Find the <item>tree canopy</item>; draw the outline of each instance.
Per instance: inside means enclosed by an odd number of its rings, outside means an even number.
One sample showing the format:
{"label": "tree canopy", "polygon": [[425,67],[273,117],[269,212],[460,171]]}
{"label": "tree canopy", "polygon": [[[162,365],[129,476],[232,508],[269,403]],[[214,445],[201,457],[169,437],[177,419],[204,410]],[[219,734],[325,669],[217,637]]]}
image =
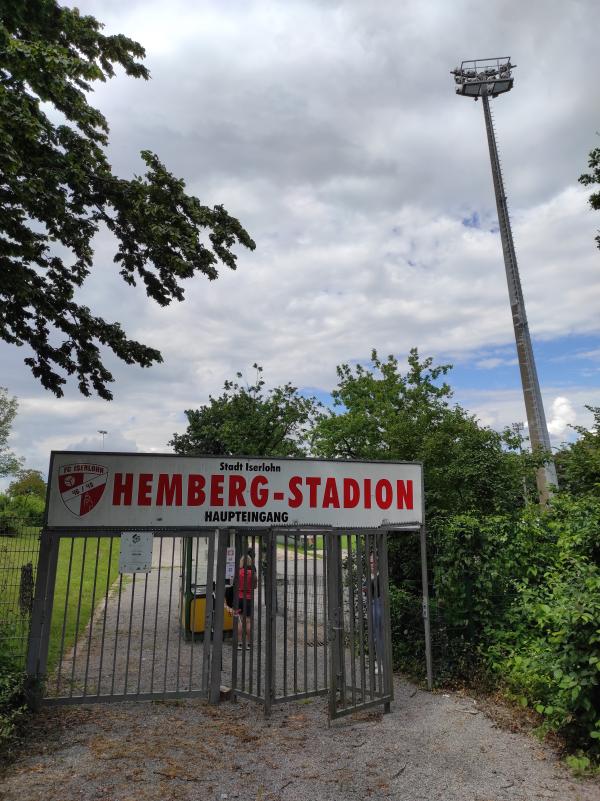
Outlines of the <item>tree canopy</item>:
{"label": "tree canopy", "polygon": [[[600,184],[600,148],[595,148],[589,153],[588,166],[591,172],[582,174],[578,181],[587,187],[593,184]],[[592,208],[596,210],[600,210],[600,190],[590,194],[589,202]],[[600,234],[595,239],[600,249]]]}
{"label": "tree canopy", "polygon": [[40,471],[32,469],[25,469],[19,471],[16,478],[10,483],[7,491],[7,495],[12,498],[21,497],[36,497],[44,501],[46,497],[46,484]]}
{"label": "tree canopy", "polygon": [[0,387],[0,476],[6,476],[14,474],[20,469],[21,462],[10,449],[8,445],[8,439],[10,435],[14,419],[17,413],[18,404],[16,397],[10,397],[6,388]]}
{"label": "tree canopy", "polygon": [[93,238],[102,227],[109,230],[117,243],[114,260],[124,281],[132,286],[141,281],[148,296],[162,306],[184,298],[183,280],[200,273],[210,280],[217,278],[219,262],[234,270],[237,259],[232,249],[238,242],[251,250],[256,246],[241,224],[220,205],[210,208],[186,193],[184,181],[173,176],[152,151],[141,151],[146,173],[127,181],[114,175],[106,155],[109,129],[105,117],[87,102],[94,83],[112,78],[118,65],[131,77],[148,79],[149,73],[141,61],[145,54],[143,46],[123,35],[103,35],[101,22],[76,10],[59,6],[55,0],[8,0],[3,5],[0,26],[0,334],[7,343],[29,346],[33,353],[24,360],[44,387],[61,396],[67,375],[76,375],[80,391],[86,396],[93,392],[106,399],[113,398],[108,386],[114,379],[103,361],[102,345],[126,363],[146,367],[162,360],[159,350],[129,339],[119,323],[105,320],[77,301],[76,294],[93,267],[94,253]]}
{"label": "tree canopy", "polygon": [[217,398],[210,396],[209,403],[197,409],[185,411],[188,422],[187,430],[182,434],[175,433],[170,443],[176,453],[191,455],[212,454],[258,456],[301,456],[306,454],[307,441],[318,411],[318,404],[314,398],[301,396],[295,387],[288,383],[266,391],[261,367],[254,363],[256,379],[254,384],[246,386],[239,383],[242,373],[236,373],[236,380],[224,382],[224,392]]}
{"label": "tree canopy", "polygon": [[332,458],[345,458],[420,461],[424,463],[426,498],[429,512],[452,513],[475,510],[488,514],[523,505],[523,479],[528,458],[517,453],[519,441],[511,431],[500,432],[479,425],[476,418],[457,405],[451,406],[452,389],[443,379],[452,365],[434,365],[431,357],[420,360],[417,349],[411,349],[408,359],[408,371],[403,375],[396,357],[390,356],[384,362],[373,350],[371,370],[359,364],[353,370],[347,363],[337,367],[338,385],[333,393],[334,409],[320,418],[313,435],[314,450],[320,455]]}

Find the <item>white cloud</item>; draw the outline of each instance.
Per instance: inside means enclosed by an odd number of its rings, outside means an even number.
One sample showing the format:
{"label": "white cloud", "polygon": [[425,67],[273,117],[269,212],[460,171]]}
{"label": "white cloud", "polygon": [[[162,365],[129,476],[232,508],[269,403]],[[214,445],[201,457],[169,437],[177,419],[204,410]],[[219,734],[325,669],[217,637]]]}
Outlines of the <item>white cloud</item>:
{"label": "white cloud", "polygon": [[[483,371],[514,364],[514,341],[481,107],[455,96],[449,70],[479,42],[481,52],[494,53],[501,41],[519,65],[514,92],[493,102],[531,333],[538,339],[600,334],[600,273],[594,240],[599,216],[588,207],[588,191],[575,183],[595,142],[597,108],[592,104],[600,59],[596,40],[600,22],[600,3],[582,0],[567,14],[557,0],[477,4],[472,0],[443,3],[288,2],[174,3],[81,0],[79,7],[107,23],[106,33],[123,32],[146,44],[153,80],[145,84],[122,76],[97,88],[91,100],[105,112],[112,130],[110,157],[117,171],[126,176],[140,171],[139,149],[153,148],[207,205],[220,202],[246,226],[258,244],[256,253],[241,252],[236,273],[223,268],[218,282],[188,281],[185,302],[161,310],[116,276],[110,237],[98,236],[94,271],[79,296],[97,313],[121,322],[129,335],[161,349],[166,363],[146,371],[107,360],[116,378],[114,402],[79,398],[72,385],[60,402],[40,388],[21,362],[26,354],[1,344],[2,379],[22,401],[12,444],[33,466],[45,469],[49,450],[96,441],[98,429],[109,431],[114,443],[144,451],[160,450],[185,424],[183,410],[206,402],[235,371],[260,361],[271,384],[287,381],[328,391],[336,384],[335,364],[367,359],[372,348],[404,357],[411,345],[437,357],[457,354]],[[522,392],[501,387],[485,394],[462,393],[461,402],[497,428],[524,417]],[[543,388],[546,403],[567,395],[581,421],[583,404],[600,401],[588,387],[562,387],[558,370]],[[476,211],[480,222],[478,229],[461,224]],[[561,64],[547,81],[548,64]]]}
{"label": "white cloud", "polygon": [[568,428],[576,422],[577,417],[576,412],[570,400],[562,396],[555,398],[552,404],[548,425],[548,429],[551,435],[555,437],[562,437],[567,432]]}
{"label": "white cloud", "polygon": [[482,369],[494,369],[500,366],[512,366],[519,363],[517,359],[506,359],[495,357],[490,357],[475,362],[475,367]]}

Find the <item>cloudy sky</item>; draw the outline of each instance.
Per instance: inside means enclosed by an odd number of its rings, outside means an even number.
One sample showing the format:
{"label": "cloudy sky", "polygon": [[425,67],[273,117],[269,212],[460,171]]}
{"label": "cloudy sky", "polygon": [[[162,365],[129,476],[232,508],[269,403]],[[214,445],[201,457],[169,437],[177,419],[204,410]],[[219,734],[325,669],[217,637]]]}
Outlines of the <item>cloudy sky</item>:
{"label": "cloudy sky", "polygon": [[46,469],[50,449],[101,447],[98,430],[108,430],[105,446],[113,450],[164,451],[173,432],[184,430],[184,409],[199,406],[239,369],[251,378],[253,361],[263,365],[269,385],[290,380],[303,390],[326,399],[335,382],[337,363],[366,361],[372,348],[404,358],[410,347],[456,366],[451,377],[457,400],[494,428],[525,419],[497,221],[481,104],[456,96],[449,70],[463,59],[509,55],[517,66],[514,91],[492,102],[522,281],[548,421],[555,445],[572,436],[567,424],[590,422],[583,404],[600,404],[600,254],[593,241],[600,223],[577,179],[586,168],[588,151],[600,144],[599,48],[600,4],[595,0],[472,1],[468,0],[339,1],[165,0],[79,0],[78,7],[105,22],[107,32],[127,34],[144,44],[152,80],[146,83],[121,76],[97,89],[91,101],[105,113],[111,127],[110,155],[117,173],[128,177],[143,170],[138,151],[151,148],[208,205],[221,203],[242,222],[258,244],[255,253],[240,251],[238,271],[223,269],[218,282],[188,281],[185,302],[162,310],[119,280],[110,239],[98,237],[95,269],[81,296],[98,314],[122,322],[130,336],[161,349],[166,363],[150,370],[126,367],[107,357],[116,379],[114,402],[81,398],[73,385],[61,401],[41,389],[23,364],[26,353],[0,343],[1,383],[19,397],[20,409],[11,444],[32,468]]}

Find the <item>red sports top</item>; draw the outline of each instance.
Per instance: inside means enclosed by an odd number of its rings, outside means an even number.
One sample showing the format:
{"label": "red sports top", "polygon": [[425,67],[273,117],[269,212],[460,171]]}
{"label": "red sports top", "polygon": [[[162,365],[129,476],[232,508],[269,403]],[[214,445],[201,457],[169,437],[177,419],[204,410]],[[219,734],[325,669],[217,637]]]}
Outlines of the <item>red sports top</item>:
{"label": "red sports top", "polygon": [[238,592],[239,598],[252,599],[253,595],[253,571],[249,568],[239,568],[238,587]]}

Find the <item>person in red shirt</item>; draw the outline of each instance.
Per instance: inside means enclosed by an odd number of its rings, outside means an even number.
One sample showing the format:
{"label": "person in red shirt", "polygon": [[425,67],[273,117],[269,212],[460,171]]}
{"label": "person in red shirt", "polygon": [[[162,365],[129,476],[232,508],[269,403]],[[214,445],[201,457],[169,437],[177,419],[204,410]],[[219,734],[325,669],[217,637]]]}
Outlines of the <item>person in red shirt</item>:
{"label": "person in red shirt", "polygon": [[246,648],[250,649],[251,633],[251,623],[253,607],[253,598],[254,590],[257,586],[257,575],[253,560],[250,554],[242,557],[239,564],[238,583],[238,649],[243,649],[242,638],[243,620],[245,616],[246,638]]}

